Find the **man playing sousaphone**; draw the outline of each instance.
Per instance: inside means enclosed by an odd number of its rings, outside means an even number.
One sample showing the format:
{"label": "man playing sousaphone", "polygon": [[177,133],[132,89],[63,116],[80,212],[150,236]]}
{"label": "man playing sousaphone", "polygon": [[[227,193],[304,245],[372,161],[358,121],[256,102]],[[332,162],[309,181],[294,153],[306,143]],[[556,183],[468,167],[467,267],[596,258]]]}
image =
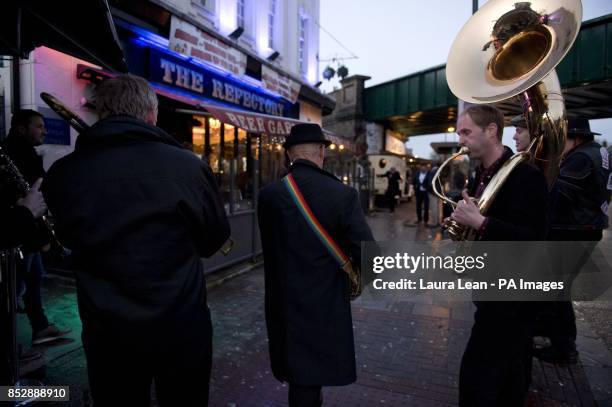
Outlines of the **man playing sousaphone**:
{"label": "man playing sousaphone", "polygon": [[[512,155],[512,151],[501,143],[504,121],[503,113],[491,105],[476,105],[468,108],[458,117],[457,128],[460,144],[469,149],[470,158],[479,160],[481,164],[477,169],[475,178],[462,194],[463,200],[459,202],[451,218],[461,225],[476,229],[476,240],[493,241],[528,241],[543,240],[546,229],[546,212],[547,190],[546,181],[541,171],[527,162],[519,163],[508,177],[484,216],[470,197],[479,198],[492,178]],[[531,341],[530,324],[533,313],[528,303],[512,302],[476,302],[475,322],[461,363],[460,380],[460,406],[522,406],[529,388],[531,372]]]}

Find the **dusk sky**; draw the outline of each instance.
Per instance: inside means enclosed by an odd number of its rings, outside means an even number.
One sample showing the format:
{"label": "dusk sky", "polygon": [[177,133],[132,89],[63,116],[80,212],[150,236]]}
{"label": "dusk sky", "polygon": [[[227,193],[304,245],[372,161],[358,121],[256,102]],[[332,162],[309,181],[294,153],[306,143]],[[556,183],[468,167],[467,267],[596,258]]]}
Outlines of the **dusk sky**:
{"label": "dusk sky", "polygon": [[[366,82],[366,87],[407,75],[438,65],[446,63],[448,53],[455,36],[472,14],[472,0],[432,0],[428,1],[412,0],[320,0],[320,60],[336,58],[349,68],[349,75],[358,74],[366,75],[373,78]],[[456,135],[412,136],[406,145],[417,155],[428,158],[433,151],[430,147],[431,141],[456,140]],[[583,21],[612,13],[612,0],[583,0]],[[591,120],[592,130],[604,134],[598,141],[607,140],[608,144],[612,144],[612,119]],[[504,143],[514,149],[513,128],[505,128]],[[320,86],[322,90],[329,91],[340,84],[335,79]],[[319,67],[321,72],[327,65],[338,66],[334,62],[321,61]],[[324,30],[337,39],[342,45],[332,39]],[[358,59],[350,59],[353,53]]]}

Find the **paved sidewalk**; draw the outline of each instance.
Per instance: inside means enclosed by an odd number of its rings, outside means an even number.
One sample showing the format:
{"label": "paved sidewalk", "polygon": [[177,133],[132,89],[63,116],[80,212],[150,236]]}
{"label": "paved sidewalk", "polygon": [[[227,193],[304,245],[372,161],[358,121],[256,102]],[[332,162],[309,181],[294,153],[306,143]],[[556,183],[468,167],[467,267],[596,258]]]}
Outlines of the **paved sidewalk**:
{"label": "paved sidewalk", "polygon": [[[399,297],[385,303],[359,299],[353,303],[354,328],[357,354],[358,381],[350,386],[324,389],[325,406],[457,406],[459,362],[472,327],[473,307],[470,303],[443,303],[439,301],[408,302]],[[214,351],[210,406],[286,406],[288,388],[272,377],[269,366],[263,304],[264,299],[263,268],[257,267],[209,290],[209,302],[214,324]],[[529,406],[612,406],[612,306],[608,303],[577,303],[580,363],[570,368],[559,367],[534,361],[534,378],[529,400]],[[61,325],[73,327],[70,343],[45,349],[46,368],[35,373],[47,384],[69,384],[73,401],[60,405],[87,406],[88,391],[85,362],[80,339],[80,326],[72,280],[51,277],[46,283],[44,294],[51,319]],[[379,211],[368,218],[377,240],[429,240],[438,237],[436,229],[404,226],[404,221],[412,219],[413,207],[404,203],[394,215]],[[29,344],[29,327],[25,318],[20,316],[20,339]]]}

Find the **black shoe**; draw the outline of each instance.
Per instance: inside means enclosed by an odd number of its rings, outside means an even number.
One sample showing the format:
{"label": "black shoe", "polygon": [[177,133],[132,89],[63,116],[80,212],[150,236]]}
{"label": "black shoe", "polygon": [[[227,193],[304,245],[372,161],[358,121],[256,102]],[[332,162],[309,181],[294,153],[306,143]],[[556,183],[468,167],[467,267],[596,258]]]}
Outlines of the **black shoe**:
{"label": "black shoe", "polygon": [[539,349],[534,349],[533,355],[540,360],[546,362],[553,364],[561,365],[572,364],[576,364],[578,360],[578,351],[574,349],[563,350],[552,346],[548,347]]}
{"label": "black shoe", "polygon": [[63,331],[59,329],[53,324],[52,324],[41,330],[33,333],[32,338],[32,345],[37,345],[48,342],[56,340],[62,338],[72,331],[69,329]]}
{"label": "black shoe", "polygon": [[42,357],[42,353],[36,351],[31,348],[30,349],[26,349],[20,345],[18,345],[19,363],[21,364],[25,364],[30,362],[34,360],[40,359]]}

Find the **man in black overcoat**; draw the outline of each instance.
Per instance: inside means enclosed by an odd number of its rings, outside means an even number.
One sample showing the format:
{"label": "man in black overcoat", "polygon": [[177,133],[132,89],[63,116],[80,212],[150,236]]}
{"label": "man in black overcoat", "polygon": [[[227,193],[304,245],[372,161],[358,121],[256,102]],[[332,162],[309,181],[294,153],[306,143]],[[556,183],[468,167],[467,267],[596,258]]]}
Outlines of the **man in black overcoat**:
{"label": "man in black overcoat", "polygon": [[[270,356],[273,374],[278,380],[289,383],[289,406],[318,406],[322,404],[321,387],[346,385],[356,381],[355,354],[347,275],[310,228],[281,180],[264,187],[259,196],[258,214],[264,255],[265,279],[266,287],[265,304]],[[343,184],[331,174],[322,169],[325,147],[331,143],[324,138],[321,128],[315,124],[298,124],[293,127],[284,145],[291,163],[289,170],[316,218],[354,263],[358,264],[361,256],[360,242],[374,240],[359,204],[357,190]]]}
{"label": "man in black overcoat", "polygon": [[[480,159],[481,165],[477,169],[475,179],[468,188],[451,217],[459,223],[475,229],[478,234],[478,240],[493,241],[531,241],[544,240],[546,229],[547,187],[545,178],[540,170],[527,162],[520,163],[510,174],[484,217],[468,196],[479,198],[493,176],[512,155],[512,151],[501,143],[505,118],[500,110],[488,105],[476,105],[468,108],[459,116],[457,126],[460,144],[469,148],[471,158]],[[470,338],[462,359],[459,386],[460,406],[523,406],[527,396],[531,375],[531,336],[533,305],[527,302],[476,302],[475,321]]]}
{"label": "man in black overcoat", "polygon": [[212,330],[201,257],[208,257],[215,253],[229,237],[229,226],[210,167],[156,126],[157,96],[144,79],[127,74],[104,81],[96,90],[96,109],[102,119],[78,137],[74,152],[59,160],[50,169],[42,188],[49,208],[56,218],[58,236],[72,251],[77,271],[77,291],[79,310],[83,328],[82,337],[87,363],[91,393],[96,406],[149,406],[151,383],[155,381],[158,403],[163,406],[207,406],[212,353]]}
{"label": "man in black overcoat", "polygon": [[603,236],[603,230],[607,229],[609,224],[608,213],[612,184],[609,151],[594,140],[594,136],[600,134],[591,131],[589,121],[582,118],[568,118],[567,139],[560,167],[560,172],[552,188],[551,197],[548,240],[577,242],[571,245],[560,245],[560,252],[555,256],[557,261],[561,262],[557,269],[563,269],[562,262],[569,257],[568,264],[574,259],[580,259],[564,277],[566,297],[563,301],[545,303],[539,322],[543,335],[550,338],[551,346],[537,350],[535,356],[544,361],[561,364],[577,362],[578,356],[576,345],[577,328],[571,295],[572,283],[588,260],[597,243]]}

